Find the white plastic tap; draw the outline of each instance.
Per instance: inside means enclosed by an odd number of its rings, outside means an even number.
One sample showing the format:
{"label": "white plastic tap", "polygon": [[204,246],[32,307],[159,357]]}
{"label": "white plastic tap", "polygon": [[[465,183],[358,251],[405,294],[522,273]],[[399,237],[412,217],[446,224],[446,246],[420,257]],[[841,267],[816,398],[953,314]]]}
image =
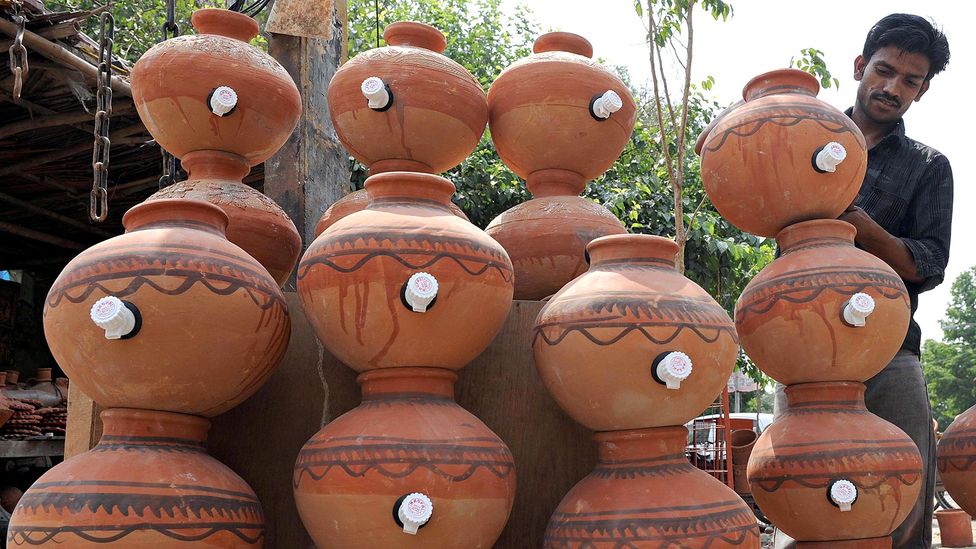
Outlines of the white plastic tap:
{"label": "white plastic tap", "polygon": [[594,116],[602,120],[609,118],[615,112],[621,109],[623,105],[622,99],[614,90],[608,90],[592,102],[592,111]]}
{"label": "white plastic tap", "polygon": [[425,272],[419,272],[412,275],[407,281],[405,291],[405,299],[414,312],[418,312],[422,313],[427,311],[429,306],[436,296],[439,288],[438,282],[434,276]]}
{"label": "white plastic tap", "polygon": [[818,151],[815,157],[814,163],[818,170],[822,172],[835,172],[837,166],[846,159],[847,153],[843,145],[837,142],[829,142]]}
{"label": "white plastic tap", "polygon": [[401,503],[397,511],[397,516],[403,524],[403,532],[408,534],[415,535],[418,533],[418,529],[429,521],[432,515],[433,505],[431,499],[424,494],[420,493],[411,493],[406,496]]}
{"label": "white plastic tap", "polygon": [[212,91],[210,99],[210,109],[216,115],[221,117],[231,112],[236,106],[238,101],[238,97],[235,91],[230,86],[219,86]]}
{"label": "white plastic tap", "polygon": [[848,302],[844,304],[843,313],[843,318],[846,323],[854,327],[862,327],[865,325],[866,317],[870,315],[875,309],[875,301],[871,296],[865,293],[859,292],[854,294]]}
{"label": "white plastic tap", "polygon": [[830,500],[836,504],[842,512],[846,512],[851,511],[853,504],[857,498],[858,493],[855,485],[851,481],[844,479],[833,482],[829,489],[829,494]]}
{"label": "white plastic tap", "polygon": [[369,108],[376,110],[382,110],[387,108],[393,100],[384,81],[381,78],[373,76],[364,80],[361,85],[361,91],[368,101]]}
{"label": "white plastic tap", "polygon": [[136,326],[136,316],[124,303],[121,299],[113,296],[108,296],[100,299],[92,306],[90,313],[91,319],[96,325],[105,330],[105,338],[110,339],[120,339],[132,333]]}
{"label": "white plastic tap", "polygon": [[681,382],[688,378],[692,371],[693,365],[689,356],[682,352],[678,351],[674,351],[667,354],[659,361],[656,367],[656,373],[658,378],[663,381],[668,389],[676,390],[680,388]]}

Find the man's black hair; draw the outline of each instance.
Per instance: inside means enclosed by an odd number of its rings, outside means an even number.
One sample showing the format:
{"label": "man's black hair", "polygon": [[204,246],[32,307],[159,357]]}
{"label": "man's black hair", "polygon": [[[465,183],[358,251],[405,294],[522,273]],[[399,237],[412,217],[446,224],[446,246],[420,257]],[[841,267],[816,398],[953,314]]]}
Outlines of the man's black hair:
{"label": "man's black hair", "polygon": [[888,46],[894,46],[908,53],[919,53],[925,55],[931,64],[926,80],[941,72],[948,64],[950,53],[947,40],[944,34],[929,21],[917,15],[896,13],[886,16],[875,24],[867,34],[862,53],[865,60],[869,62],[875,51]]}

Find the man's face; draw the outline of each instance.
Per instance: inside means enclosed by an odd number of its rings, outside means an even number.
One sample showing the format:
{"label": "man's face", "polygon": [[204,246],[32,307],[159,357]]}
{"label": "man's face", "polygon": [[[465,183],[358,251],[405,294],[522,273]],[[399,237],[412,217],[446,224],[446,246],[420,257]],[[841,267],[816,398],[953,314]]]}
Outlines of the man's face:
{"label": "man's face", "polygon": [[868,61],[859,55],[855,61],[854,79],[860,82],[857,93],[857,109],[870,120],[878,124],[890,124],[900,119],[914,101],[918,101],[928,88],[929,84],[925,79],[930,66],[929,60],[924,54],[906,52],[894,46],[887,46],[876,51]]}

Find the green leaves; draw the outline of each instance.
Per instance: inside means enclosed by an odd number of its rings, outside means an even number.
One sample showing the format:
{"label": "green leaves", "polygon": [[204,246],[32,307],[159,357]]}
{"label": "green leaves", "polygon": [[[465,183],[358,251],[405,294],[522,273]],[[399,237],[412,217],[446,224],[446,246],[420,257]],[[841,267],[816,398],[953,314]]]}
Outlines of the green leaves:
{"label": "green leaves", "polygon": [[944,341],[926,340],[922,350],[921,362],[928,382],[929,394],[933,412],[940,423],[940,428],[944,430],[955,417],[976,403],[976,266],[958,276],[952,285],[950,302],[943,321],[939,321],[944,333]]}
{"label": "green leaves", "polygon": [[790,66],[809,73],[817,77],[820,84],[825,89],[833,87],[839,89],[839,79],[833,78],[823,58],[824,52],[815,48],[807,48],[801,50],[799,58],[791,57],[790,62]]}

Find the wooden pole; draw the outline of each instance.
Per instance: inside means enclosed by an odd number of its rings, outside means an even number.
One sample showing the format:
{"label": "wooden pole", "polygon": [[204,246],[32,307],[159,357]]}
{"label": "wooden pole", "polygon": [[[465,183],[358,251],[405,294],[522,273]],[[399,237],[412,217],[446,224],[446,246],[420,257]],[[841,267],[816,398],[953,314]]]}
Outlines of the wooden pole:
{"label": "wooden pole", "polygon": [[[326,98],[328,84],[341,62],[346,38],[346,1],[340,0],[335,2],[334,14],[336,31],[331,40],[272,34],[269,40],[269,51],[288,71],[298,86],[303,102],[303,114],[296,129],[283,147],[265,163],[264,192],[287,212],[294,222],[303,240],[304,250],[313,241],[315,224],[326,208],[347,193],[350,176],[347,153],[340,144],[330,118]],[[283,289],[295,292],[294,274]]]}

